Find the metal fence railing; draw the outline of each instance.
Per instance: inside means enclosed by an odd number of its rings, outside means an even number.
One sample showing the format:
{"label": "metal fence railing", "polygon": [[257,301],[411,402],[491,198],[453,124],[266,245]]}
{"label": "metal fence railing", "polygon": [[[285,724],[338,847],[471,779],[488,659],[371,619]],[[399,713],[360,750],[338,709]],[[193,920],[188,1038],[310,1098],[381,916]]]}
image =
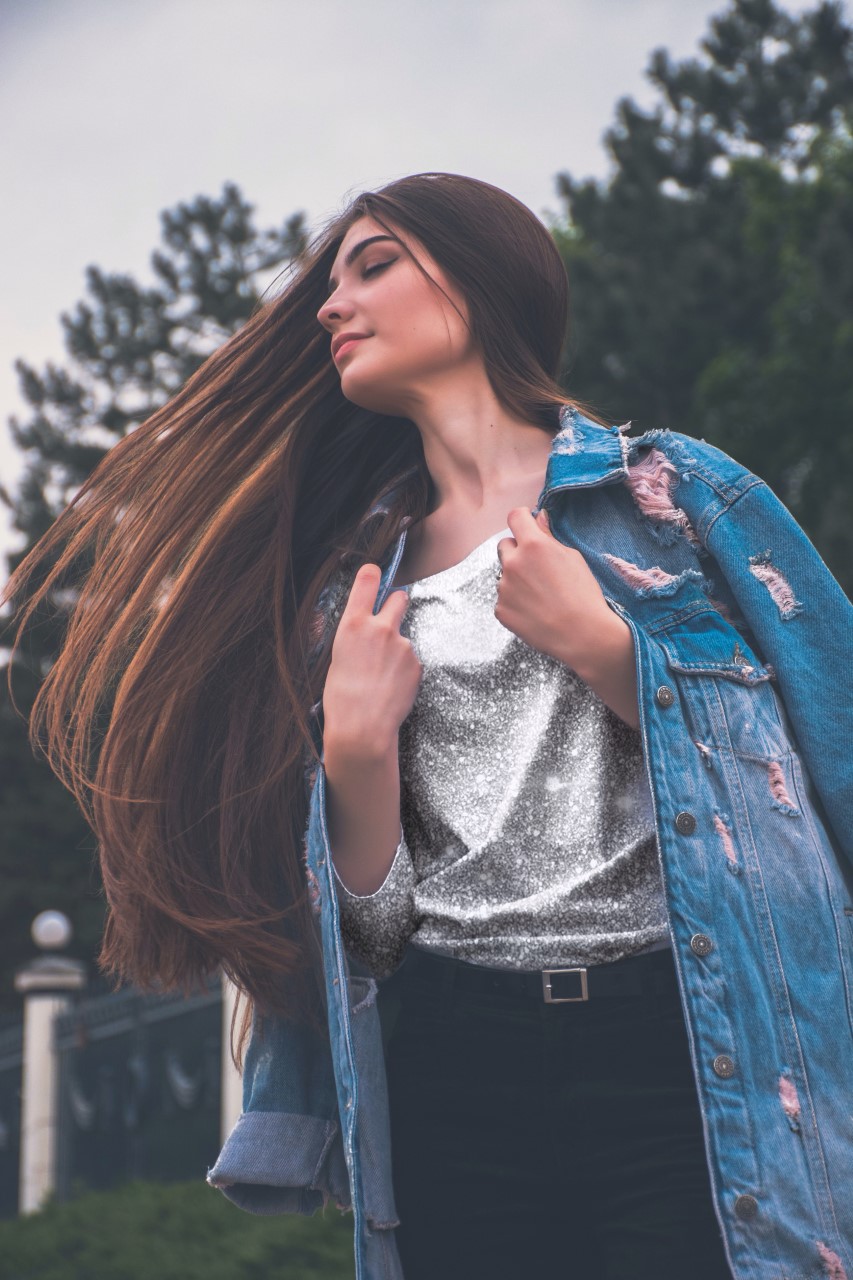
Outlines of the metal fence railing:
{"label": "metal fence railing", "polygon": [[127,990],[77,999],[55,1022],[55,1047],[58,1064],[58,1101],[55,1186],[57,1199],[66,1200],[76,1187],[108,1188],[135,1177],[168,1180],[202,1178],[215,1160],[220,1146],[222,991],[219,979],[211,979],[206,990],[187,999],[179,995],[150,995]]}

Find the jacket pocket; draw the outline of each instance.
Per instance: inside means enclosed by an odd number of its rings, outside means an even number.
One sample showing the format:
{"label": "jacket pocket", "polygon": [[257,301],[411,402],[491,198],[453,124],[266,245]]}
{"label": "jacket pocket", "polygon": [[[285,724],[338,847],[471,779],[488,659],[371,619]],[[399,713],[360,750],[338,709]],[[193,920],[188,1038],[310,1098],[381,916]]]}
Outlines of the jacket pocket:
{"label": "jacket pocket", "polygon": [[713,607],[701,608],[680,617],[653,635],[663,652],[668,669],[675,674],[691,736],[698,743],[757,760],[774,760],[797,748],[792,726],[780,694],[774,689],[775,671],[755,650],[748,639],[731,625]]}
{"label": "jacket pocket", "polygon": [[691,675],[710,674],[745,685],[755,685],[772,679],[775,674],[771,665],[762,661],[743,635],[732,626],[712,606],[683,616],[660,632],[657,637],[665,653],[668,665],[672,670]]}

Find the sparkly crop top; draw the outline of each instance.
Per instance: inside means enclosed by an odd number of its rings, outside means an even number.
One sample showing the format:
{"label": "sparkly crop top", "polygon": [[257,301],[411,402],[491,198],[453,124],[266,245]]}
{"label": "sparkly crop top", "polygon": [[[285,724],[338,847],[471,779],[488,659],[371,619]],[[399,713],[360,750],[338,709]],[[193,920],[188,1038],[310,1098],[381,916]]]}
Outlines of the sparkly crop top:
{"label": "sparkly crop top", "polygon": [[410,600],[399,630],[408,637],[424,669],[415,702],[400,729],[401,839],[385,881],[370,895],[351,894],[335,872],[344,944],[380,979],[398,967],[407,943],[491,967],[526,969],[598,964],[670,944],[654,822],[639,732],[625,723],[565,664],[529,646],[495,618],[497,542],[513,533],[508,527],[485,540],[458,564],[407,585]]}

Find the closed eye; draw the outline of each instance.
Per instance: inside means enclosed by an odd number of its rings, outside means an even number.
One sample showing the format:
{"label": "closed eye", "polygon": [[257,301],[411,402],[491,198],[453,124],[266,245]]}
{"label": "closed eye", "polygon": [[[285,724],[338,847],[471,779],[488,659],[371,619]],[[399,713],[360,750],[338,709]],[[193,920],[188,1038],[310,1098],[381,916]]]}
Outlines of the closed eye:
{"label": "closed eye", "polygon": [[[363,269],[362,274],[362,279],[365,279],[382,270],[396,262],[397,258],[395,258],[378,263],[370,267]],[[327,297],[330,298],[334,292],[336,286],[330,285],[328,290]]]}
{"label": "closed eye", "polygon": [[381,263],[376,264],[368,268],[363,271],[363,277],[365,278],[374,274],[382,270],[386,267],[391,265],[397,259],[392,259]]}

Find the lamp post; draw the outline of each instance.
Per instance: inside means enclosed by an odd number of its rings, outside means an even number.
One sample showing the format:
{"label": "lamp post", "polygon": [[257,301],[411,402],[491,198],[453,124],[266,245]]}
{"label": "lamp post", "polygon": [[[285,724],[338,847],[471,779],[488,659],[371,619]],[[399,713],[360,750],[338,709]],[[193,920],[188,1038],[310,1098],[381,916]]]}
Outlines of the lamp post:
{"label": "lamp post", "polygon": [[[58,1064],[54,1044],[54,1020],[69,1007],[71,994],[83,987],[86,974],[83,962],[55,954],[42,954],[15,973],[15,988],[24,995],[23,1060],[19,1213],[31,1213],[41,1208],[46,1196],[55,1188],[58,1103]],[[31,934],[37,946],[49,953],[67,945],[72,936],[71,923],[62,912],[44,910],[32,921]]]}

